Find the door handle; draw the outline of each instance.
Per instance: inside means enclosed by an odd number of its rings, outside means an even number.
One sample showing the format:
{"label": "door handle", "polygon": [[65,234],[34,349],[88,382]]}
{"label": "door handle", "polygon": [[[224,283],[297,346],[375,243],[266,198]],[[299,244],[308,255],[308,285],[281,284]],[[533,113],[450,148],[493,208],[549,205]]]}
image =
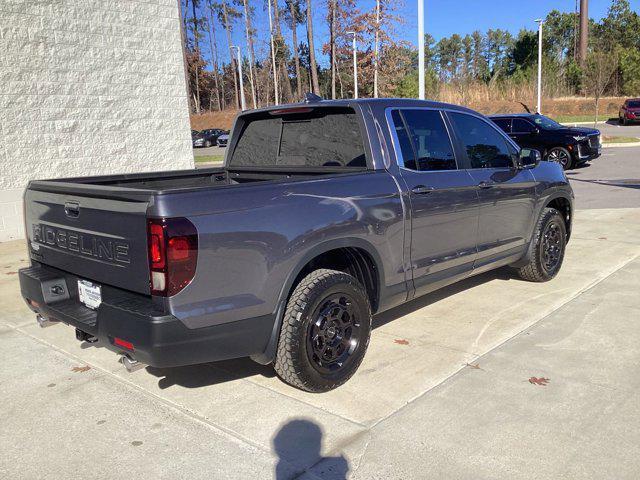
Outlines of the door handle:
{"label": "door handle", "polygon": [[417,185],[410,190],[414,194],[428,194],[434,191],[435,189],[434,187],[422,185]]}
{"label": "door handle", "polygon": [[494,187],[494,184],[489,182],[481,181],[478,185],[479,188],[484,189],[489,189]]}

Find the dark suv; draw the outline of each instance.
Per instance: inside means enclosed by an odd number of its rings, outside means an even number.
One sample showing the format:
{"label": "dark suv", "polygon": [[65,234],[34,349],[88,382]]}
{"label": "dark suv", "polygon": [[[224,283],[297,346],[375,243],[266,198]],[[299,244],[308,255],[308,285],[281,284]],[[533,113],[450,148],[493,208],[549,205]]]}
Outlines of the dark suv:
{"label": "dark suv", "polygon": [[634,99],[627,99],[622,106],[619,111],[619,124],[624,125],[633,122],[640,122],[640,98],[636,98]]}
{"label": "dark suv", "polygon": [[565,170],[600,156],[601,152],[600,131],[592,128],[578,127],[570,127],[560,124],[542,114],[506,114],[490,116],[491,120],[495,123],[523,148],[532,148],[540,151],[544,159],[560,163]]}

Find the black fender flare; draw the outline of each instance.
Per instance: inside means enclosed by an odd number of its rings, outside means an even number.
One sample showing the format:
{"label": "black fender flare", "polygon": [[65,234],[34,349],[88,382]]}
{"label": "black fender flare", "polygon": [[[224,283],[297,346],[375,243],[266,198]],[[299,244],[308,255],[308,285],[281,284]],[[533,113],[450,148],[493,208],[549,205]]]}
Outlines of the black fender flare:
{"label": "black fender flare", "polygon": [[[265,365],[273,362],[275,358],[277,346],[282,324],[284,313],[289,295],[295,281],[306,265],[315,258],[331,250],[342,248],[360,248],[367,252],[372,258],[376,268],[377,276],[377,284],[381,287],[384,286],[384,274],[381,257],[374,246],[365,240],[357,237],[347,237],[331,240],[321,243],[307,250],[300,258],[282,286],[277,303],[273,328],[271,334],[264,351],[260,353],[252,355],[250,358],[258,363]],[[381,288],[379,288],[378,295],[380,295]]]}

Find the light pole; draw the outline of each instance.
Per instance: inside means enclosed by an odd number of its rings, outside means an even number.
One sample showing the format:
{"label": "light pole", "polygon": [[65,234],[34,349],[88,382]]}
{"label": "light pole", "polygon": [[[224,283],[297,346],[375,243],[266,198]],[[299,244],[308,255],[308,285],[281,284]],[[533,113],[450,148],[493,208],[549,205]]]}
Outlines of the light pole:
{"label": "light pole", "polygon": [[418,57],[419,83],[419,99],[424,100],[425,98],[425,67],[424,56],[425,52],[424,35],[424,0],[418,0],[418,51],[419,59]]}
{"label": "light pole", "polygon": [[537,113],[541,114],[541,99],[542,77],[542,31],[544,20],[542,19],[537,19],[534,21],[538,23],[538,66],[537,89]]}
{"label": "light pole", "polygon": [[278,94],[278,83],[276,67],[275,52],[273,34],[273,30],[271,8],[271,0],[268,0],[268,6],[270,37],[270,45],[272,61],[273,76],[274,82],[274,100],[275,105],[279,105]]}
{"label": "light pole", "polygon": [[246,106],[244,90],[243,82],[242,67],[242,62],[240,48],[239,46],[231,46],[232,49],[236,49],[237,55],[238,70],[238,74],[240,82],[241,107],[243,111],[246,110]]}
{"label": "light pole", "polygon": [[352,47],[353,51],[353,64],[354,86],[354,98],[358,99],[358,86],[357,63],[357,54],[356,35],[356,31],[348,31],[347,34],[353,34],[353,43]]}

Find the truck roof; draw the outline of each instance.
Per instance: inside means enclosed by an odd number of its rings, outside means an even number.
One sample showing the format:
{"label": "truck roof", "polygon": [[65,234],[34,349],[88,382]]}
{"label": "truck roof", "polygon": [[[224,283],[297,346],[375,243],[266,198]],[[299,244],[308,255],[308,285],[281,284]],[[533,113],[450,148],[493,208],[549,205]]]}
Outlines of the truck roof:
{"label": "truck roof", "polygon": [[417,107],[445,109],[477,113],[471,109],[457,105],[429,100],[421,100],[409,98],[360,98],[362,99],[319,100],[305,101],[299,102],[246,110],[240,115],[258,112],[265,112],[293,108],[308,107],[312,108],[321,107],[351,107],[355,105],[370,105],[384,108],[391,107],[396,107],[413,108]]}

